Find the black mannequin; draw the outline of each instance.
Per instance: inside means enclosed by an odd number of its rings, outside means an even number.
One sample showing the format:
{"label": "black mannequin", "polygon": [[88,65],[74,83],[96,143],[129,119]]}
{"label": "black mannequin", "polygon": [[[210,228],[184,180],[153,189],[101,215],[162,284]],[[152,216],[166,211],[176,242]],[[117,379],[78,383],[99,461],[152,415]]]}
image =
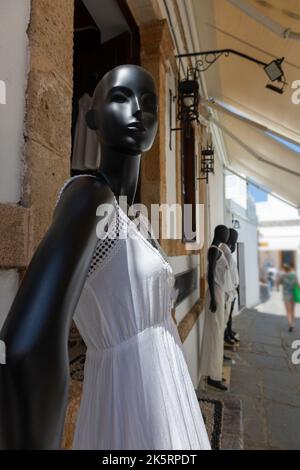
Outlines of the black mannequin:
{"label": "black mannequin", "polygon": [[229,236],[229,230],[225,225],[220,225],[215,228],[214,237],[212,244],[208,252],[208,281],[210,292],[211,298],[210,309],[212,313],[216,313],[217,307],[215,296],[215,269],[216,263],[221,254],[214,246],[218,246],[222,243],[227,243]]}
{"label": "black mannequin", "polygon": [[[224,338],[226,342],[235,343],[239,342],[238,337],[237,339],[236,334],[237,333],[232,330],[232,316],[236,300],[236,296],[231,304],[229,318],[226,327]],[[229,237],[227,244],[231,251],[232,254],[236,251],[236,247],[238,239],[238,233],[235,229],[231,228],[230,227],[229,232],[230,232]]]}
{"label": "black mannequin", "polygon": [[74,179],[63,192],[55,211],[52,223],[32,259],[0,334],[0,339],[6,343],[6,365],[0,366],[0,449],[58,449],[60,445],[67,403],[69,378],[67,342],[71,321],[84,284],[97,241],[96,228],[100,218],[96,216],[96,208],[103,203],[113,204],[113,196],[127,195],[129,205],[134,201],[140,166],[141,154],[152,146],[157,130],[157,101],[153,78],[139,66],[126,65],[115,68],[103,78],[95,90],[92,109],[87,116],[87,124],[96,131],[101,145],[101,164],[96,178],[89,177]]}

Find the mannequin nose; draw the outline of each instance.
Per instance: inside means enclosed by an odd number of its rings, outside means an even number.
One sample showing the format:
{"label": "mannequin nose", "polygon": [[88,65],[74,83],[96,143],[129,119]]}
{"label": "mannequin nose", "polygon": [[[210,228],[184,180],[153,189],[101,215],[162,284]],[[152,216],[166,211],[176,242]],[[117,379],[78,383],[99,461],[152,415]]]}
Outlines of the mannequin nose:
{"label": "mannequin nose", "polygon": [[132,115],[138,119],[142,119],[142,113],[143,115],[141,103],[137,97],[135,97],[134,100],[132,112]]}
{"label": "mannequin nose", "polygon": [[142,120],[143,116],[143,113],[141,109],[137,110],[135,110],[137,111],[133,113],[133,116],[136,117],[137,120]]}

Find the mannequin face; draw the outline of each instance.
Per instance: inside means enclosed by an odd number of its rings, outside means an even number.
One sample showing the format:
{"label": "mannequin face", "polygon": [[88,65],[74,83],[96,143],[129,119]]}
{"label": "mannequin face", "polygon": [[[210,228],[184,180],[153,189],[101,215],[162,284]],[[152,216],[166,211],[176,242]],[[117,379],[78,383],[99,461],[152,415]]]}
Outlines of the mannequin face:
{"label": "mannequin face", "polygon": [[236,248],[236,244],[238,240],[238,233],[237,231],[233,229],[229,229],[229,240],[228,238],[227,244],[231,250],[232,254],[234,252]]}
{"label": "mannequin face", "polygon": [[227,243],[229,238],[229,234],[230,234],[229,230],[226,226],[222,225],[220,225],[215,228],[215,237],[219,242],[223,243]]}
{"label": "mannequin face", "polygon": [[[98,85],[94,93],[92,117],[95,124],[90,126],[96,130],[100,143],[121,153],[132,155],[138,155],[150,149],[154,141],[157,130],[157,98],[153,79],[149,73],[140,67],[131,65],[125,65],[116,68],[106,74]],[[87,117],[88,126],[89,124],[89,118]]]}

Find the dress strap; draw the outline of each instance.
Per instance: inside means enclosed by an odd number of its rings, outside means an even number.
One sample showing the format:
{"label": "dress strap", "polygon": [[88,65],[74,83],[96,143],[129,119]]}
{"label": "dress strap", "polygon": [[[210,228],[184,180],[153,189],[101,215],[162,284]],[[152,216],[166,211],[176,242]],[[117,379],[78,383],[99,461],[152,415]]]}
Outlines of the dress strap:
{"label": "dress strap", "polygon": [[210,248],[215,248],[220,252],[223,254],[223,251],[216,245],[211,245]]}

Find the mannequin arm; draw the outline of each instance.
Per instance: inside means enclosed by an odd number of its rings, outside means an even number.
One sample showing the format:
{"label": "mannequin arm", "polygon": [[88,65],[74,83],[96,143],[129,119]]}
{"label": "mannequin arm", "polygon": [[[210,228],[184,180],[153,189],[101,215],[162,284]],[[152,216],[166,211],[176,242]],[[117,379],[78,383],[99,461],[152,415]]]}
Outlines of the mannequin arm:
{"label": "mannequin arm", "polygon": [[62,435],[68,395],[69,372],[67,344],[70,324],[84,284],[97,241],[96,228],[97,221],[96,212],[98,205],[104,202],[111,202],[112,195],[110,189],[100,181],[88,178],[73,180],[63,193],[54,213],[53,222],[39,246],[27,270],[0,334],[0,338],[6,344],[6,365],[0,365],[0,449],[52,449],[59,448]]}
{"label": "mannequin arm", "polygon": [[217,309],[216,301],[215,296],[215,270],[216,264],[218,257],[218,250],[214,248],[210,248],[208,252],[208,282],[211,299],[210,308],[211,312],[215,313]]}

